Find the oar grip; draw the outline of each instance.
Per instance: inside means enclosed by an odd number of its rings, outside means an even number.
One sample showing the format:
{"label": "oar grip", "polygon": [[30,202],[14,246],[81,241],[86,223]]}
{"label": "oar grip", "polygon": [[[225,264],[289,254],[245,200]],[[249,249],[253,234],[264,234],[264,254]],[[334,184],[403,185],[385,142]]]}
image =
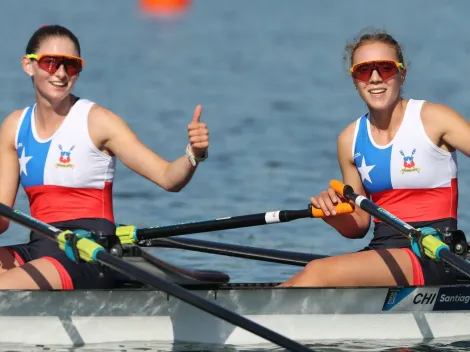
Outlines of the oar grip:
{"label": "oar grip", "polygon": [[[337,215],[342,214],[352,213],[354,211],[354,207],[352,204],[348,203],[341,203],[335,206],[335,207],[337,214]],[[324,217],[325,216],[322,210],[317,208],[311,207],[312,212],[312,216],[316,218]]]}
{"label": "oar grip", "polygon": [[329,184],[330,188],[332,188],[335,192],[344,197],[345,184],[337,180],[331,180]]}

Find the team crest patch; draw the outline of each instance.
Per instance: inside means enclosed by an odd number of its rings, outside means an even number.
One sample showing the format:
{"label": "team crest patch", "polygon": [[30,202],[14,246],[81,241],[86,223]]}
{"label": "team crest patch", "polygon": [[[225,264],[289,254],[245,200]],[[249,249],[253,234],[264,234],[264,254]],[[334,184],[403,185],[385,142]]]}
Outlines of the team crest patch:
{"label": "team crest patch", "polygon": [[406,172],[420,172],[420,168],[416,167],[414,159],[414,155],[417,149],[413,149],[411,155],[406,156],[402,150],[399,151],[403,158],[403,168],[400,170],[403,175]]}
{"label": "team crest patch", "polygon": [[56,169],[57,167],[74,168],[74,164],[71,163],[71,154],[72,150],[76,147],[74,145],[68,150],[64,150],[62,146],[62,145],[59,144],[60,153],[59,162],[55,164]]}

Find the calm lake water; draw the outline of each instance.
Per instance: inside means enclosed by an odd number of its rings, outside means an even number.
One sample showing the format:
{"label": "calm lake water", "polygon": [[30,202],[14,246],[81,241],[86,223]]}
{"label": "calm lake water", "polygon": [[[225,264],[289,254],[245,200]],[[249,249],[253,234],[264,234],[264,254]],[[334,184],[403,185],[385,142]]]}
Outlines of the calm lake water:
{"label": "calm lake water", "polygon": [[[249,1],[206,0],[194,1],[188,12],[178,18],[166,19],[143,16],[136,1],[94,0],[67,1],[53,0],[30,1],[16,0],[3,3],[0,18],[1,42],[4,48],[0,70],[1,84],[0,114],[5,117],[12,111],[29,105],[34,98],[30,81],[21,70],[20,60],[29,37],[40,25],[54,23],[64,24],[79,36],[86,65],[75,92],[112,110],[124,118],[145,144],[170,161],[181,156],[187,143],[186,128],[196,104],[203,104],[203,121],[209,125],[211,140],[210,157],[198,170],[191,183],[180,194],[166,193],[119,164],[115,186],[115,211],[118,222],[147,226],[264,212],[281,209],[301,209],[307,206],[310,197],[323,190],[331,179],[340,178],[336,157],[336,137],[346,125],[365,112],[365,106],[353,88],[342,60],[344,45],[362,29],[369,26],[385,28],[403,43],[409,67],[405,96],[449,105],[464,116],[470,116],[470,41],[469,2],[465,0],[444,2],[423,0],[371,1],[300,1],[265,0]],[[270,248],[331,254],[351,252],[364,247],[371,238],[352,241],[341,237],[321,220],[305,219],[284,224],[192,235],[187,237]],[[234,282],[283,281],[297,271],[296,267],[176,250],[159,250],[161,257],[176,264],[198,268],[218,268],[227,272]],[[460,228],[470,231],[470,161],[459,153]],[[1,239],[1,244],[25,242],[29,231],[15,225]],[[15,206],[27,212],[27,200],[21,189]],[[130,346],[127,350],[158,350],[166,347]],[[376,346],[364,345],[357,348],[378,350]],[[352,350],[351,346],[330,346],[337,349]]]}

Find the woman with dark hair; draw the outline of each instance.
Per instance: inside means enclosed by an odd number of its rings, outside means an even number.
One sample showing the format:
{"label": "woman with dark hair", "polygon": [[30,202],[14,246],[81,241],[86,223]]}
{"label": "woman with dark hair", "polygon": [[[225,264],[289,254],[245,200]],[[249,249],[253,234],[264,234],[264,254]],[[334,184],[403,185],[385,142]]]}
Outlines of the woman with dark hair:
{"label": "woman with dark hair", "polygon": [[[22,60],[23,69],[33,80],[36,99],[35,103],[24,109],[15,111],[4,120],[0,133],[0,202],[13,207],[20,182],[29,198],[31,216],[61,229],[99,231],[109,234],[115,234],[115,225],[112,202],[112,189],[117,157],[130,169],[170,192],[177,192],[184,188],[194,173],[198,164],[206,159],[209,144],[208,129],[200,120],[202,108],[197,106],[188,129],[189,142],[184,156],[172,162],[168,162],[146,147],[119,116],[89,100],[74,96],[71,92],[84,66],[78,39],[70,30],[58,25],[48,25],[40,28],[31,36]],[[98,264],[76,263],[68,258],[56,243],[32,231],[29,243],[0,248],[0,289],[78,289],[113,288],[121,275]],[[6,231],[9,225],[9,219],[0,217],[0,233]]]}

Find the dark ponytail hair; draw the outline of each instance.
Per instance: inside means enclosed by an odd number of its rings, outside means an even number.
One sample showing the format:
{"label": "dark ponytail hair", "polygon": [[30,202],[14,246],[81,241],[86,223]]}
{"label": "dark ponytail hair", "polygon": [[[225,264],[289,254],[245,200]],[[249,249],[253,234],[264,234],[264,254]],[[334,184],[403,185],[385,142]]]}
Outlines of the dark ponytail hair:
{"label": "dark ponytail hair", "polygon": [[26,47],[26,54],[31,54],[36,53],[42,41],[50,37],[65,37],[70,39],[74,44],[80,57],[81,51],[79,41],[77,37],[68,29],[62,26],[58,25],[45,25],[36,30],[31,37]]}

